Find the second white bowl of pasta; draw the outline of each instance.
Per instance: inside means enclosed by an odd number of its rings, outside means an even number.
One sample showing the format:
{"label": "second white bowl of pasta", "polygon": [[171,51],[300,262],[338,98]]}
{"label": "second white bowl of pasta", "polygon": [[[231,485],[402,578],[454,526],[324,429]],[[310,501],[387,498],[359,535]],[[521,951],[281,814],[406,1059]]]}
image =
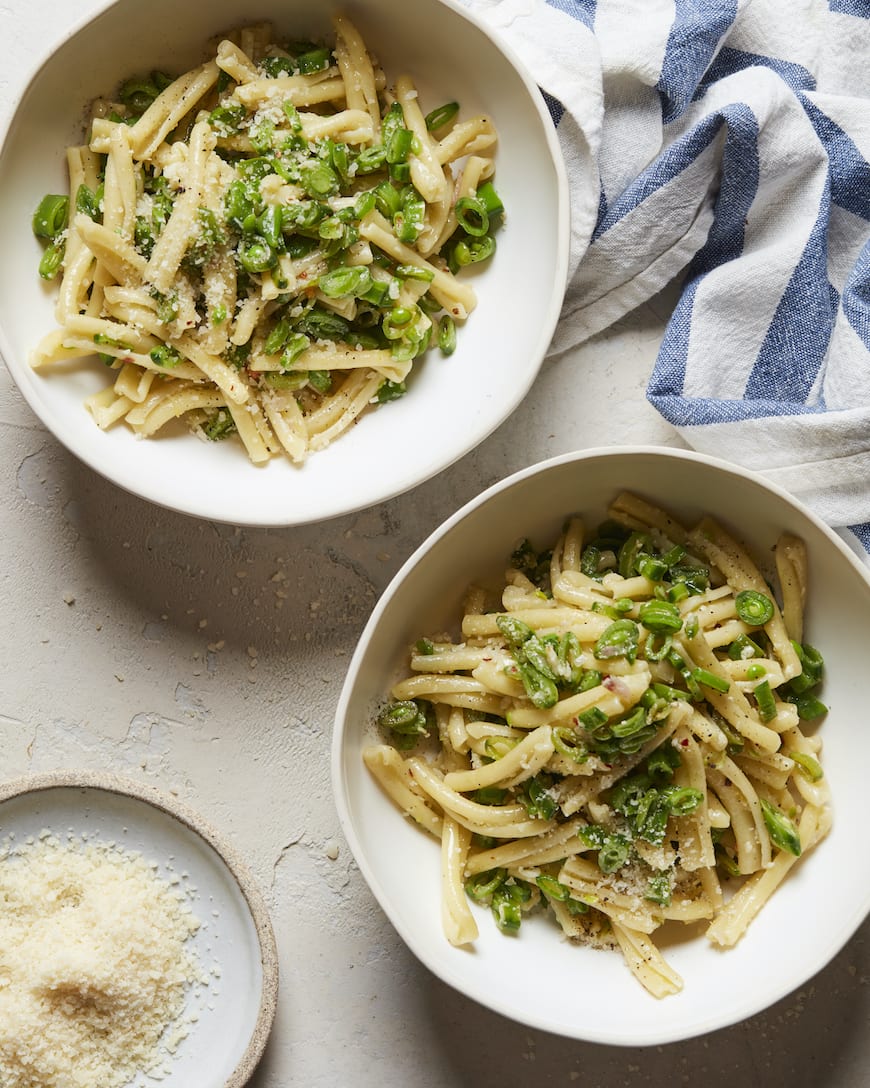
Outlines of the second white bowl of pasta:
{"label": "second white bowl of pasta", "polygon": [[647,448],[588,451],[536,465],[495,486],[448,520],[406,563],[377,605],[351,663],[336,718],[332,780],[343,828],[373,893],[409,947],[442,979],[476,1000],[521,1022],[572,1037],[616,1045],[658,1044],[704,1033],[752,1016],[805,982],[843,946],[870,910],[870,872],[855,859],[853,829],[864,809],[866,788],[859,772],[870,756],[870,738],[852,726],[864,702],[862,678],[870,597],[868,571],[840,538],[784,493],[750,473],[689,452]]}
{"label": "second white bowl of pasta", "polygon": [[[0,272],[0,349],[21,391],[46,426],[88,465],[145,498],[192,514],[240,524],[288,525],[322,519],[379,502],[428,478],[479,443],[519,404],[537,372],[557,319],[565,283],[568,241],[567,187],[554,127],[538,89],[493,34],[452,0],[304,4],[267,0],[251,12],[232,0],[197,6],[119,0],[78,28],[39,68],[17,107],[0,152],[0,221],[8,258]],[[505,320],[508,300],[523,320]]]}

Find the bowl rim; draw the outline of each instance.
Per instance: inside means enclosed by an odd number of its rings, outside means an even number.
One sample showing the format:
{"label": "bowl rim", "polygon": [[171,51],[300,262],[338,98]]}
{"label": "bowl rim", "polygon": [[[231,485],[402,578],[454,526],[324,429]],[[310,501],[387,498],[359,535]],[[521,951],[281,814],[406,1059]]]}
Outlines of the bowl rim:
{"label": "bowl rim", "polygon": [[[255,510],[227,511],[215,498],[192,487],[176,500],[163,493],[158,479],[134,466],[132,470],[88,447],[44,406],[35,386],[24,378],[31,371],[27,361],[18,358],[2,324],[0,328],[0,357],[20,394],[47,433],[91,470],[128,493],[168,510],[210,521],[246,527],[281,528],[324,522],[385,502],[418,487],[479,446],[516,411],[538,377],[559,320],[568,280],[571,244],[571,207],[567,169],[556,129],[539,88],[528,67],[507,39],[478,13],[463,6],[459,0],[429,0],[434,7],[440,7],[473,26],[507,62],[522,85],[539,122],[555,184],[556,225],[552,285],[548,305],[537,320],[538,333],[521,380],[503,386],[502,410],[488,417],[482,427],[464,429],[460,442],[444,457],[430,458],[409,475],[401,469],[385,487],[381,473],[372,473],[379,486],[362,493],[341,486],[320,488],[318,502],[302,509],[293,500],[293,476],[287,484],[290,500],[271,515],[263,503]],[[5,155],[21,109],[35,85],[60,49],[126,0],[101,0],[95,10],[77,19],[61,36],[44,47],[23,78],[0,126],[0,162]],[[305,466],[292,466],[293,471],[304,471]]]}
{"label": "bowl rim", "polygon": [[264,1052],[276,1014],[279,980],[279,964],[276,940],[266,902],[245,861],[233,846],[203,817],[182,801],[151,785],[108,771],[78,770],[72,769],[27,774],[0,783],[0,808],[7,802],[33,794],[58,790],[77,790],[115,794],[150,806],[195,834],[211,848],[224,865],[243,896],[255,928],[260,954],[262,978],[256,1019],[246,1047],[222,1088],[243,1088],[253,1074]]}
{"label": "bowl rim", "polygon": [[331,784],[340,826],[356,862],[370,890],[384,914],[411,952],[439,979],[466,996],[504,1016],[563,1037],[621,1047],[666,1045],[727,1027],[763,1012],[822,970],[844,946],[870,914],[870,902],[856,912],[838,934],[838,941],[825,946],[809,965],[802,981],[782,983],[759,1007],[752,1007],[740,1017],[726,1015],[652,1038],[645,1033],[614,1035],[604,1039],[583,1032],[566,1030],[536,1016],[532,1007],[520,1017],[503,1008],[479,990],[472,992],[440,956],[428,954],[398,918],[362,846],[353,821],[345,783],[344,750],[352,695],[373,633],[411,570],[461,522],[499,495],[524,480],[566,464],[602,458],[639,455],[694,462],[759,485],[788,503],[811,522],[870,588],[870,570],[829,525],[792,494],[755,471],[717,457],[678,447],[642,445],[595,446],[567,452],[525,467],[492,484],[455,511],[420,544],[397,571],[374,606],[349,663],[336,708],[331,751]]}

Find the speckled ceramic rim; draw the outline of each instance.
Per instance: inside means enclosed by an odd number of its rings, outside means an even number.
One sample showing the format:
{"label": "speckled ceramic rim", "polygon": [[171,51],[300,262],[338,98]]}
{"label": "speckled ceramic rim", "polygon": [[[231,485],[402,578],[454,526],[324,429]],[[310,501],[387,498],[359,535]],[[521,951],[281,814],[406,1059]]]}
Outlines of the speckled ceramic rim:
{"label": "speckled ceramic rim", "polygon": [[246,865],[237,853],[207,822],[184,803],[149,785],[106,772],[76,771],[58,771],[31,775],[0,783],[0,804],[20,796],[60,788],[85,789],[122,795],[144,802],[163,812],[195,833],[215,851],[227,867],[247,902],[256,930],[260,949],[263,977],[258,1014],[249,1043],[237,1066],[224,1083],[224,1088],[242,1088],[252,1075],[264,1051],[275,1016],[278,990],[278,962],[276,942],[267,906]]}

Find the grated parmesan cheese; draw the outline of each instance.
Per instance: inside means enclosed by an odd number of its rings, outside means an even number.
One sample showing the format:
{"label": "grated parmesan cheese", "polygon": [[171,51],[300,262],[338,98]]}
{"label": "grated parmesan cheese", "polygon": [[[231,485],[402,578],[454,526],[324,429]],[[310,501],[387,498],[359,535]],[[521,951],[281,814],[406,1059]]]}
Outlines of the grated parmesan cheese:
{"label": "grated parmesan cheese", "polygon": [[164,880],[145,859],[114,844],[76,840],[65,842],[47,832],[18,846],[8,841],[0,847],[0,1088],[119,1088],[141,1071],[165,1076],[167,1058],[187,1033],[186,1000],[189,989],[206,981],[194,952],[185,944],[201,925],[185,902],[185,893]]}

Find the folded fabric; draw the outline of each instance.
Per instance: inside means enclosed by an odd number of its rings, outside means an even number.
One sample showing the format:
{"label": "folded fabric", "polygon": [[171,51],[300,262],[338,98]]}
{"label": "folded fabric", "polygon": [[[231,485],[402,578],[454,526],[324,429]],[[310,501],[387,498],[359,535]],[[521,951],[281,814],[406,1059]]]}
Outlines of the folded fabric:
{"label": "folded fabric", "polygon": [[561,320],[549,352],[559,354],[605,328],[679,277],[682,287],[650,377],[647,397],[690,446],[762,472],[808,504],[870,562],[870,3],[860,0],[491,0],[465,0],[519,55],[544,94],[557,129],[569,176],[572,209],[571,272]]}

